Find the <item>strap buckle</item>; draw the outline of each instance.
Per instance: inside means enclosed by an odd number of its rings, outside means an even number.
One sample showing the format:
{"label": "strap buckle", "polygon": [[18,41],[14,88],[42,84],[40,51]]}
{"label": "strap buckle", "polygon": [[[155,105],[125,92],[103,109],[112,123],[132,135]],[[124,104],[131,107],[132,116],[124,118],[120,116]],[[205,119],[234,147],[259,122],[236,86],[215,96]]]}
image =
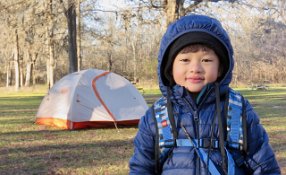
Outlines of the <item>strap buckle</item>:
{"label": "strap buckle", "polygon": [[219,141],[215,139],[209,140],[211,139],[205,138],[201,139],[199,139],[199,147],[204,148],[208,148],[210,147],[214,149],[218,149],[219,147]]}

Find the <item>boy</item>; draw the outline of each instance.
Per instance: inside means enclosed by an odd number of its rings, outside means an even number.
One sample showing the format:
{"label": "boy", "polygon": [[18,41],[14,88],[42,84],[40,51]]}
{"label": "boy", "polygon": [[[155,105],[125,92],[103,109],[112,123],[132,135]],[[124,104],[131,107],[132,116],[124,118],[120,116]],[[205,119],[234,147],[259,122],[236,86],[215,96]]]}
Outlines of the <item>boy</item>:
{"label": "boy", "polygon": [[[280,169],[268,141],[268,137],[251,105],[238,94],[229,88],[234,64],[232,47],[228,36],[218,20],[202,15],[191,15],[183,17],[169,26],[161,42],[158,60],[158,73],[160,89],[163,95],[146,113],[140,120],[139,129],[134,141],[134,154],[130,161],[130,174],[175,174],[180,175],[189,174],[280,174]],[[237,123],[241,122],[238,126],[232,121],[238,118]],[[232,136],[239,133],[238,138]]]}

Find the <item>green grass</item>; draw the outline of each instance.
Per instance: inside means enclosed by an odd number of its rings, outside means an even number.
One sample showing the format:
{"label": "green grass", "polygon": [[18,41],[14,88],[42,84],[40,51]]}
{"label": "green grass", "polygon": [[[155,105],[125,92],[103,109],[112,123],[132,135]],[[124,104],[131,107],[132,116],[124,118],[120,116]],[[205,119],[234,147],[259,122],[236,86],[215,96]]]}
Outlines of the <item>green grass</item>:
{"label": "green grass", "polygon": [[[36,125],[34,123],[36,113],[39,105],[45,93],[45,87],[40,90],[28,90],[16,92],[1,89],[0,96],[0,174],[24,174],[116,174],[128,174],[128,162],[133,152],[133,146],[132,142],[138,128],[122,128],[118,131],[115,129],[92,129],[86,130],[68,131]],[[286,115],[285,111],[286,105],[286,88],[272,88],[267,91],[253,91],[246,89],[238,89],[253,104],[254,108],[261,117],[261,121],[269,134],[271,143],[284,173],[286,173]],[[160,95],[159,90],[144,90],[144,96],[149,105],[157,99]]]}
{"label": "green grass", "polygon": [[262,123],[268,133],[270,138],[270,142],[275,152],[280,165],[282,170],[282,174],[286,174],[286,124],[285,126],[286,120],[286,88],[281,88],[275,87],[277,88],[271,88],[265,91],[254,90],[254,91],[247,89],[238,89],[250,102],[260,117]]}

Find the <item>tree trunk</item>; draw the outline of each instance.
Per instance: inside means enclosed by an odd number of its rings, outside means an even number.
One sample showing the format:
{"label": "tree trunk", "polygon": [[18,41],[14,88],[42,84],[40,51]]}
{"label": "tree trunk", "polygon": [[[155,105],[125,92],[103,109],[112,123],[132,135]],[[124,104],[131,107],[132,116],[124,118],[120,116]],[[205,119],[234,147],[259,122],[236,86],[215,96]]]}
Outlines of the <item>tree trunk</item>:
{"label": "tree trunk", "polygon": [[32,62],[28,62],[26,66],[26,73],[25,86],[28,87],[30,86],[31,78],[32,64]]}
{"label": "tree trunk", "polygon": [[15,31],[15,41],[14,56],[14,60],[15,76],[15,90],[18,91],[20,87],[20,73],[19,58],[19,43],[18,32],[16,28]]}
{"label": "tree trunk", "polygon": [[33,62],[32,67],[32,82],[33,86],[36,85],[36,80],[35,67],[35,62]]}
{"label": "tree trunk", "polygon": [[31,83],[32,69],[33,64],[31,56],[30,50],[28,50],[26,56],[27,56],[26,61],[27,59],[26,68],[26,72],[25,81],[25,85],[23,86],[28,87],[29,87]]}
{"label": "tree trunk", "polygon": [[49,0],[49,2],[47,6],[48,16],[48,22],[47,33],[48,49],[49,57],[46,62],[47,74],[47,84],[49,87],[49,88],[53,86],[54,82],[54,69],[55,65],[54,51],[53,38],[54,34],[53,29],[53,22],[52,11],[53,9],[52,4],[53,0]]}
{"label": "tree trunk", "polygon": [[77,26],[77,52],[78,66],[77,70],[80,71],[82,67],[82,59],[81,44],[81,15],[80,6],[81,2],[80,1],[82,0],[78,0],[77,3],[77,23],[78,21]]}
{"label": "tree trunk", "polygon": [[68,25],[68,33],[69,51],[69,73],[75,72],[78,70],[77,55],[77,47],[76,34],[77,36],[76,29],[76,17],[75,4],[69,0],[68,1],[68,8],[66,12],[67,21]]}
{"label": "tree trunk", "polygon": [[19,65],[20,77],[20,87],[23,87],[24,85],[24,70],[23,66],[24,68],[23,63],[23,59],[21,59],[23,58],[19,59],[19,63],[20,67]]}
{"label": "tree trunk", "polygon": [[10,61],[7,61],[6,66],[6,87],[9,87],[11,84],[11,77],[12,73],[11,72]]}
{"label": "tree trunk", "polygon": [[[37,53],[29,53],[26,55],[29,57],[25,60],[27,60],[26,69],[25,83],[25,87],[27,87],[31,86],[31,80],[34,86],[35,85],[35,81],[34,68],[37,55]],[[29,50],[28,52],[30,52]]]}
{"label": "tree trunk", "polygon": [[184,4],[185,0],[165,0],[165,8],[166,17],[167,19],[165,28],[167,28],[170,23],[171,23],[182,16],[186,15],[187,12],[190,12],[195,10],[199,4],[203,2],[204,1],[193,1],[195,2],[187,7],[184,7]]}
{"label": "tree trunk", "polygon": [[136,47],[134,41],[131,42],[133,54],[133,80],[135,84],[137,81],[137,72],[136,74],[137,68],[136,53]]}
{"label": "tree trunk", "polygon": [[54,84],[54,69],[55,65],[54,52],[54,48],[53,44],[50,44],[49,47],[49,64],[48,62],[49,66],[49,81],[50,79],[49,83],[49,87],[52,87]]}
{"label": "tree trunk", "polygon": [[35,70],[35,65],[38,54],[39,53],[35,53],[35,51],[32,55],[32,65],[31,69],[32,77],[31,75],[32,79],[32,81],[33,87],[36,83],[36,79]]}
{"label": "tree trunk", "polygon": [[167,19],[165,28],[167,28],[169,24],[177,19],[177,16],[176,11],[178,10],[176,10],[178,6],[177,7],[177,3],[176,0],[166,0],[166,5],[165,9],[166,15],[166,19]]}
{"label": "tree trunk", "polygon": [[112,51],[108,53],[108,60],[109,66],[108,64],[109,70],[110,71],[112,71],[112,66],[113,62],[112,57]]}
{"label": "tree trunk", "polygon": [[[46,78],[47,78],[46,82],[50,90],[50,69],[49,58],[47,58],[46,61]],[[48,49],[49,51],[49,47],[48,45]]]}

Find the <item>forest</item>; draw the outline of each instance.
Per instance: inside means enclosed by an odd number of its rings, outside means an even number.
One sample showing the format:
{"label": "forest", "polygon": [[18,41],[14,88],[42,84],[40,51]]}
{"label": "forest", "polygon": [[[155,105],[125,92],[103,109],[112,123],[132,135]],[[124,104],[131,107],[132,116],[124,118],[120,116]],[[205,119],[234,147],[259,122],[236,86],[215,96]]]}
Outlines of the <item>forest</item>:
{"label": "forest", "polygon": [[181,17],[192,13],[209,15],[220,20],[229,33],[234,49],[235,65],[232,86],[263,84],[285,85],[286,75],[286,0],[280,0],[169,0],[119,0],[115,1],[91,0],[11,0],[0,2],[0,61],[1,65],[0,74],[0,86],[13,87],[17,90],[23,87],[33,86],[37,84],[45,84],[51,86],[66,74],[90,68],[101,69],[111,71],[123,76],[133,82],[156,85],[157,81],[157,56],[161,37],[170,23]]}

